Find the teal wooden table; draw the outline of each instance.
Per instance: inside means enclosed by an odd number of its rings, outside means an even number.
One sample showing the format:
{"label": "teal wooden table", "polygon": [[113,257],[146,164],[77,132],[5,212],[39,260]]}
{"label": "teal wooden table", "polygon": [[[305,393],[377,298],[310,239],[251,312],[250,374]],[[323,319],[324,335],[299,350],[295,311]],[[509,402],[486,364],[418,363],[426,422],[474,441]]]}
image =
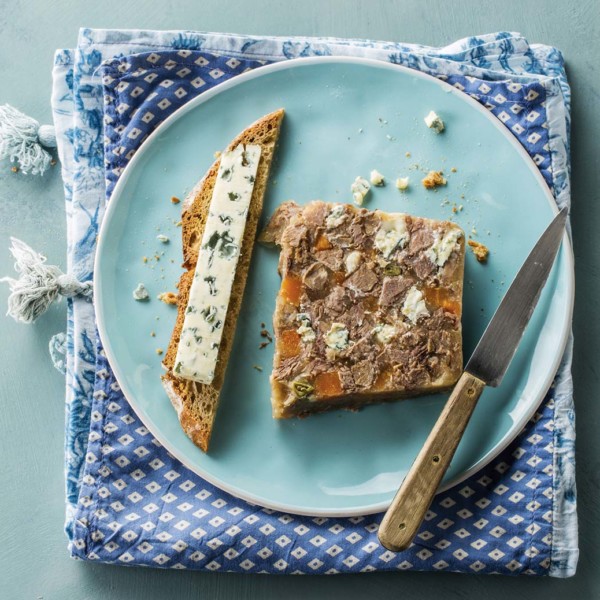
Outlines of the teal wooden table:
{"label": "teal wooden table", "polygon": [[[65,304],[53,307],[33,326],[18,325],[9,318],[0,317],[0,461],[3,487],[0,492],[0,598],[62,600],[193,598],[442,598],[517,599],[600,598],[600,501],[600,402],[598,390],[600,345],[598,239],[600,228],[600,119],[598,115],[600,95],[600,11],[596,0],[569,2],[463,0],[459,3],[436,0],[304,0],[302,10],[282,0],[230,0],[126,2],[111,0],[86,5],[75,0],[0,0],[0,103],[9,102],[43,122],[49,122],[52,56],[56,48],[74,46],[79,26],[122,28],[191,29],[261,34],[363,37],[440,45],[460,37],[498,30],[519,30],[531,40],[559,46],[566,58],[573,95],[573,200],[572,221],[577,274],[574,377],[577,411],[577,464],[581,557],[577,576],[568,580],[420,573],[398,573],[319,577],[257,576],[139,569],[75,562],[68,557],[63,526],[63,377],[51,366],[46,346],[51,335],[65,329]],[[11,173],[7,164],[0,164],[0,275],[12,272],[8,236],[15,235],[46,254],[50,263],[65,266],[65,223],[59,166],[42,178]],[[6,306],[7,286],[0,287],[0,306]]]}

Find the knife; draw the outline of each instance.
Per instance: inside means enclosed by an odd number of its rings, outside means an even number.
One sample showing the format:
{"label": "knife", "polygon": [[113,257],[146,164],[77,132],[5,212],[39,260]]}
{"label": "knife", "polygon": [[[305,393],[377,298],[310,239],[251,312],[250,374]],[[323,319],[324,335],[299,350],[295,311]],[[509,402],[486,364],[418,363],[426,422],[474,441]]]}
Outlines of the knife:
{"label": "knife", "polygon": [[416,534],[445,473],[448,468],[480,396],[486,386],[498,387],[513,357],[547,280],[562,240],[568,212],[566,206],[558,213],[537,242],[506,293],[473,353],[425,443],[403,481],[380,525],[378,535],[381,544],[391,551],[400,551],[408,548]]}

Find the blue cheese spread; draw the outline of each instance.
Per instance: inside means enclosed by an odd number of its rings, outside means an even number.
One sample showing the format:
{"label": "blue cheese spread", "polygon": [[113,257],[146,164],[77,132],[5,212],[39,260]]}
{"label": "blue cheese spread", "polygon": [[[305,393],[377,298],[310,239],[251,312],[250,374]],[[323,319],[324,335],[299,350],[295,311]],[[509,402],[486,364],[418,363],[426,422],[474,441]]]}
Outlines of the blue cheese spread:
{"label": "blue cheese spread", "polygon": [[212,382],[217,361],[223,328],[231,293],[261,152],[260,145],[245,145],[239,144],[235,149],[222,153],[193,279],[191,286],[175,362],[174,372],[179,377],[207,384]]}

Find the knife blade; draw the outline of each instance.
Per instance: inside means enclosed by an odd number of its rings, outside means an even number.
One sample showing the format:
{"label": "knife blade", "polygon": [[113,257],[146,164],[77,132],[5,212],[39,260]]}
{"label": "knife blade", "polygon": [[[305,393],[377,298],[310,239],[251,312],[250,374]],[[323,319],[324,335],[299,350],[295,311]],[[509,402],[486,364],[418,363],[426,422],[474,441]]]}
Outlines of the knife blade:
{"label": "knife blade", "polygon": [[379,527],[378,537],[383,546],[396,552],[408,548],[418,530],[444,475],[448,468],[480,396],[486,386],[496,387],[500,384],[516,351],[550,273],[562,241],[568,212],[566,206],[554,218],[537,242],[514,279],[482,336],[427,439],[396,494]]}

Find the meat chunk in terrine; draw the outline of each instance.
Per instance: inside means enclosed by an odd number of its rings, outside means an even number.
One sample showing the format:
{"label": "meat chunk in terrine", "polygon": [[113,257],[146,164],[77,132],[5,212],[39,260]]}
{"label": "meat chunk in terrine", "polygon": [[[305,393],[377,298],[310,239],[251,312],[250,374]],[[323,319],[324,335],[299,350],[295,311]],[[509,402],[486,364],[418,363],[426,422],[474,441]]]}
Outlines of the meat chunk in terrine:
{"label": "meat chunk in terrine", "polygon": [[356,408],[371,403],[436,392],[449,388],[457,381],[462,369],[461,317],[465,242],[463,232],[456,224],[401,214],[367,210],[347,205],[316,201],[301,207],[288,203],[282,205],[286,218],[275,212],[269,240],[281,246],[279,267],[282,280],[274,314],[275,354],[271,378],[273,417],[287,418],[338,408]]}

